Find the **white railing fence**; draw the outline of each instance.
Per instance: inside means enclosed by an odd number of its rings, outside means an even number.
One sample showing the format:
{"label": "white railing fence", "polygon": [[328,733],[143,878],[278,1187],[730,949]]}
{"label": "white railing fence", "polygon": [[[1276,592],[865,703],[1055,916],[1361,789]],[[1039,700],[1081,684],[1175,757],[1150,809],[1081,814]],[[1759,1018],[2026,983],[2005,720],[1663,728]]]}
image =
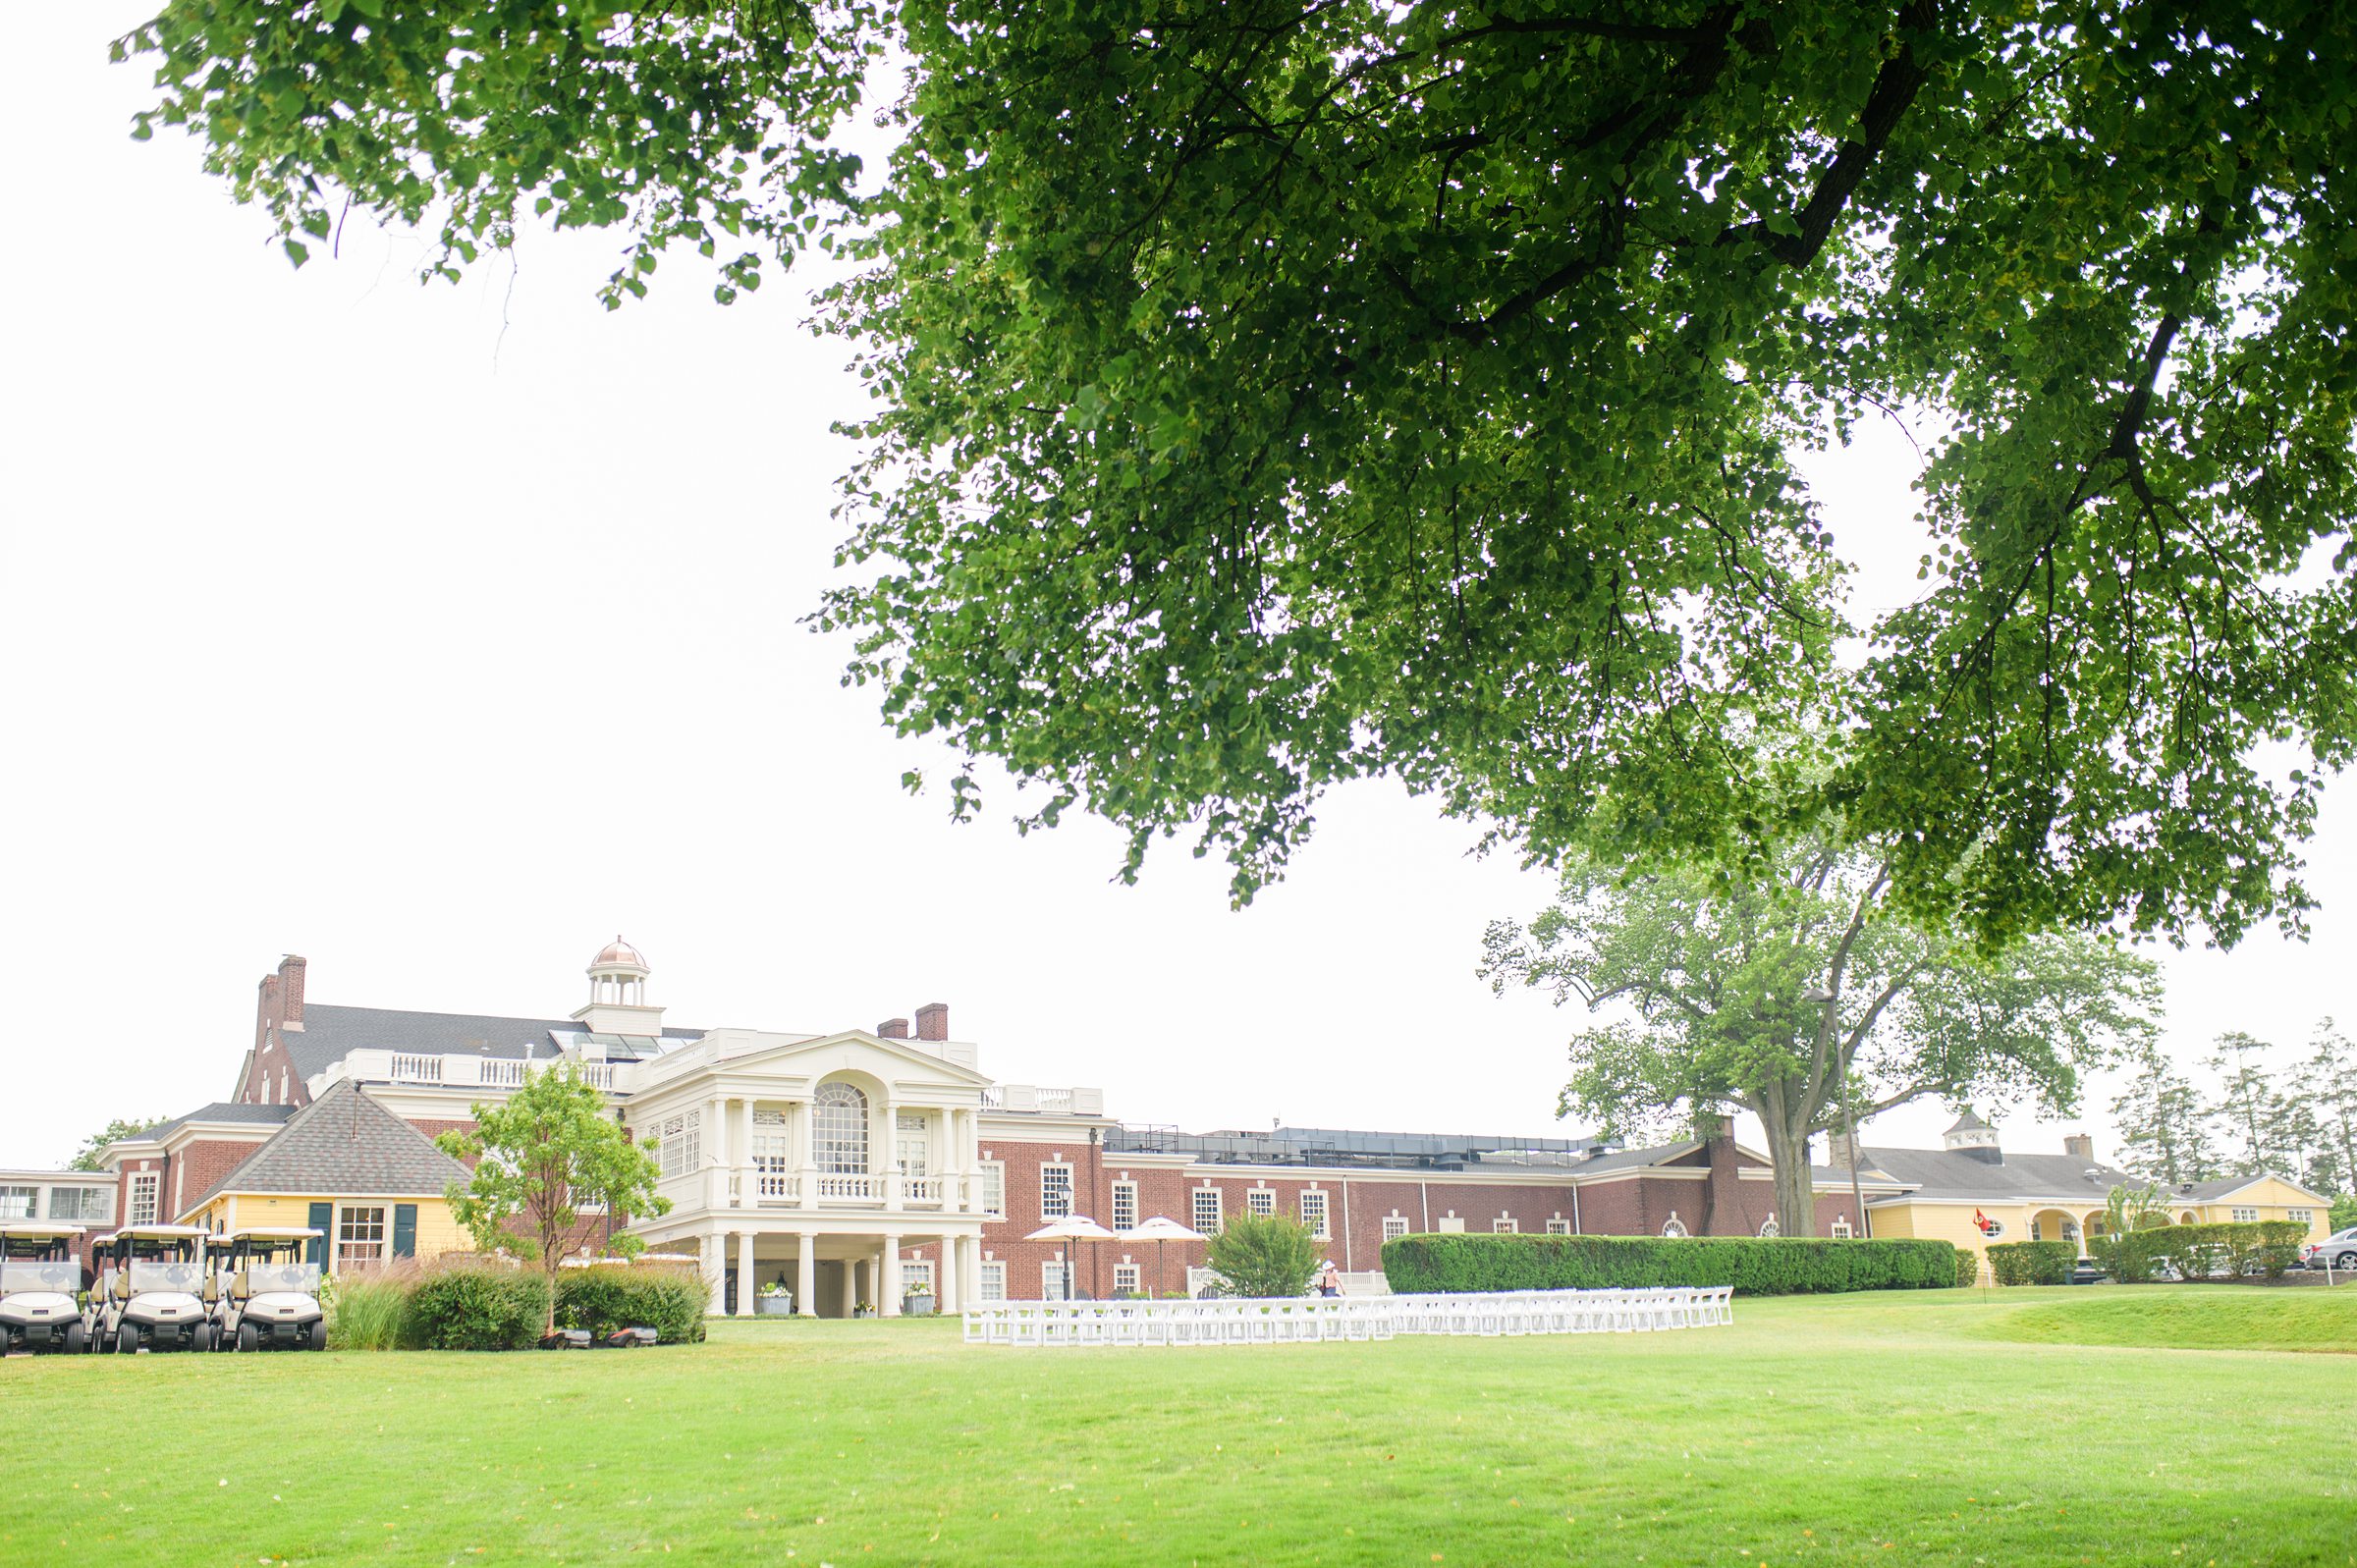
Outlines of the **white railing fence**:
{"label": "white railing fence", "polygon": [[1529,1335],[1673,1330],[1732,1324],[1731,1286],[1318,1298],[1228,1298],[1207,1300],[1022,1301],[978,1304],[962,1314],[966,1343],[1028,1346],[1069,1345],[1185,1345],[1386,1340],[1402,1335]]}

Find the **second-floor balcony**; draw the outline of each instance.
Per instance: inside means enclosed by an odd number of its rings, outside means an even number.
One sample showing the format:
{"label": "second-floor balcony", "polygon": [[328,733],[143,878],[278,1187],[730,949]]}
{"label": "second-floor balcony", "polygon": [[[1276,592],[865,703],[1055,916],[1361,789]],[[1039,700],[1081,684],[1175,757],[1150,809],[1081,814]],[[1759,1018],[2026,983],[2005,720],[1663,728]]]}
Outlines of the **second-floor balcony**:
{"label": "second-floor balcony", "polygon": [[748,1171],[719,1167],[684,1173],[661,1181],[657,1189],[679,1209],[842,1210],[847,1209],[942,1213],[980,1213],[981,1194],[977,1178],[884,1171],[871,1173],[811,1171],[757,1165]]}

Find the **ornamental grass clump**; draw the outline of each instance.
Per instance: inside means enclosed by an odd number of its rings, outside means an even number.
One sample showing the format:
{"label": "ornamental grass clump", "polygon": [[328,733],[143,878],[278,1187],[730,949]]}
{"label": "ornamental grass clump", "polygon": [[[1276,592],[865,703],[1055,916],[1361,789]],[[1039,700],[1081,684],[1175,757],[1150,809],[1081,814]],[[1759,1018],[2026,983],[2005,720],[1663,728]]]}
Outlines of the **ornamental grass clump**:
{"label": "ornamental grass clump", "polygon": [[328,1305],[329,1342],[336,1349],[386,1351],[414,1347],[410,1321],[410,1298],[419,1274],[414,1265],[398,1264],[390,1268],[333,1276],[332,1299]]}

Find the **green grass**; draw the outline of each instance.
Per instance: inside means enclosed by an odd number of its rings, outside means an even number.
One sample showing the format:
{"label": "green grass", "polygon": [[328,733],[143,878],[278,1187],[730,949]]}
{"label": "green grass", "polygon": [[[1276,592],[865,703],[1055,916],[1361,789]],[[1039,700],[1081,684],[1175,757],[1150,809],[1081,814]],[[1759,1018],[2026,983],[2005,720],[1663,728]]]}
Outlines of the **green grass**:
{"label": "green grass", "polygon": [[1641,1335],[1171,1350],[1020,1351],[962,1347],[952,1322],[727,1324],[703,1346],[564,1355],[358,1354],[12,1359],[0,1365],[0,1563],[598,1562],[635,1553],[733,1564],[1250,1564],[2357,1563],[2357,1471],[2349,1462],[2357,1357],[1997,1341],[1992,1332],[2113,1334],[2125,1310],[2147,1336],[2207,1345],[2280,1295],[2346,1318],[2357,1293],[2185,1290],[2165,1313],[2111,1290],[1946,1291],[1739,1302],[1733,1328]]}
{"label": "green grass", "polygon": [[2357,1354],[2357,1290],[2289,1289],[2240,1290],[2214,1298],[2208,1286],[2190,1289],[2147,1288],[2103,1292],[2095,1297],[2026,1306],[1994,1319],[1980,1330],[1989,1337],[2036,1343],[2220,1350],[2255,1350]]}

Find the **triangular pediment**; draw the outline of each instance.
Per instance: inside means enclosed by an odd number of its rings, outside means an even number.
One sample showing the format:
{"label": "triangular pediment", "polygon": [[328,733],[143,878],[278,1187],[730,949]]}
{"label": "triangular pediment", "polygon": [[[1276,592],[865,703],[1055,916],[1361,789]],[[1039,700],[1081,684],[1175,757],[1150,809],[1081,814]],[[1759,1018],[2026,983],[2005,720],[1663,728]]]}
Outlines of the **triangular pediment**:
{"label": "triangular pediment", "polygon": [[848,1050],[880,1062],[891,1062],[907,1076],[906,1068],[936,1081],[982,1087],[995,1082],[987,1075],[920,1049],[914,1043],[879,1037],[867,1031],[854,1029],[828,1035],[784,1042],[729,1056],[716,1064],[716,1072],[738,1073],[766,1066],[790,1068],[800,1058],[842,1054]]}

